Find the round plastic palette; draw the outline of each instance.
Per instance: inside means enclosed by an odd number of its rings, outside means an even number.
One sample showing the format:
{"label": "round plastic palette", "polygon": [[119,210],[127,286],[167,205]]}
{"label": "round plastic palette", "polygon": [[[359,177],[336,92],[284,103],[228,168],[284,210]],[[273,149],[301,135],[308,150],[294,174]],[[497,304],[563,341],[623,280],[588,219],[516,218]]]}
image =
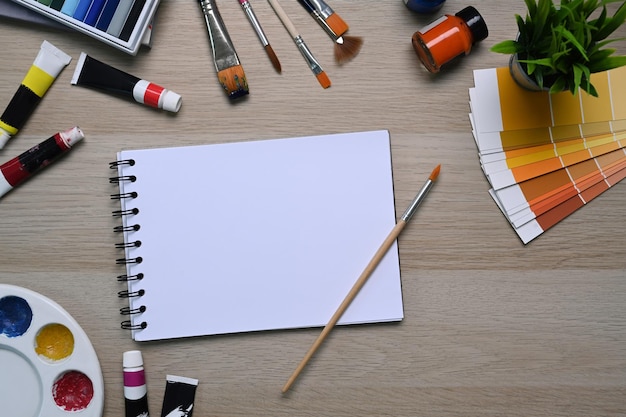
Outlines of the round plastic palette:
{"label": "round plastic palette", "polygon": [[103,380],[99,362],[94,349],[86,334],[72,316],[55,302],[33,291],[13,285],[0,284],[0,388],[0,414],[10,416],[37,417],[101,417],[104,403]]}

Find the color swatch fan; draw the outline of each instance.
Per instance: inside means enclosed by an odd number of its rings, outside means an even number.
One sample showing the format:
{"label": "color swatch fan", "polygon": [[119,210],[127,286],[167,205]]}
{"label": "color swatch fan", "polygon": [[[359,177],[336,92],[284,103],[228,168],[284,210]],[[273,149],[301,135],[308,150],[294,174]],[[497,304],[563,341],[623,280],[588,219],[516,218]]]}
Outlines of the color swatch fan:
{"label": "color swatch fan", "polygon": [[522,241],[526,244],[613,186],[626,176],[626,95],[626,66],[605,72],[593,74],[591,80],[598,92],[597,98],[583,92],[573,95],[568,91],[560,93],[532,92],[520,88],[511,77],[508,68],[481,69],[474,72],[475,86],[469,90],[473,134],[478,148],[480,163],[491,187],[489,192]]}

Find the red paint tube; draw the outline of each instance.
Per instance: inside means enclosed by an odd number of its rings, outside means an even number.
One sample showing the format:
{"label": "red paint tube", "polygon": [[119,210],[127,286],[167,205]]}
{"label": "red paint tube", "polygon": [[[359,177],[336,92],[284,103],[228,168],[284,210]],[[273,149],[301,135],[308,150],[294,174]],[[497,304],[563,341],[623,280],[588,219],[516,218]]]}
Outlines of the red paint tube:
{"label": "red paint tube", "polygon": [[56,134],[16,157],[8,161],[0,166],[0,197],[24,181],[37,171],[53,162],[58,157],[71,149],[78,142],[84,138],[82,130],[78,127],[74,127],[65,131]]}

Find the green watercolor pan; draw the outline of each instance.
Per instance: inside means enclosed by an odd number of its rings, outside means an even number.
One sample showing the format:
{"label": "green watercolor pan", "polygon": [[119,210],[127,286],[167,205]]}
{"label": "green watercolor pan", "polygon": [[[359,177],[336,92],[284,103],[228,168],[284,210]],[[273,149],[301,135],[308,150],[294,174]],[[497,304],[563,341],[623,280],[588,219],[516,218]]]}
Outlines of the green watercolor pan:
{"label": "green watercolor pan", "polygon": [[103,377],[97,355],[87,335],[73,317],[57,303],[38,293],[18,286],[0,284],[0,403],[1,415],[27,417],[102,417],[104,401]]}

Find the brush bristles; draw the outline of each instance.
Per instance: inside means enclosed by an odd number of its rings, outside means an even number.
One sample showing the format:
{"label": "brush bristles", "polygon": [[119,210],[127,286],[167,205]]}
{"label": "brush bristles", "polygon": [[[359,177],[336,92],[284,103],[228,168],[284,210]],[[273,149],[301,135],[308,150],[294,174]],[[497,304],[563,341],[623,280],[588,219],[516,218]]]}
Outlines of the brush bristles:
{"label": "brush bristles", "polygon": [[217,74],[218,79],[230,99],[233,99],[247,95],[249,91],[247,82],[243,68],[241,65],[236,65],[220,71]]}
{"label": "brush bristles", "polygon": [[362,38],[358,37],[348,36],[342,36],[343,43],[335,42],[334,53],[335,59],[337,63],[342,64],[352,59],[359,53],[362,46],[363,42]]}
{"label": "brush bristles", "polygon": [[439,175],[441,167],[441,164],[438,164],[432,172],[429,178],[431,181],[435,181]]}
{"label": "brush bristles", "polygon": [[331,85],[330,79],[329,78],[323,70],[322,72],[316,75],[316,77],[321,86],[326,89],[327,87],[328,89]]}
{"label": "brush bristles", "polygon": [[346,22],[335,12],[330,15],[326,20],[326,23],[332,30],[337,37],[342,36],[349,28]]}
{"label": "brush bristles", "polygon": [[278,73],[281,73],[281,65],[276,54],[275,53],[272,47],[269,44],[265,46],[265,48],[266,52],[271,62],[275,69]]}

